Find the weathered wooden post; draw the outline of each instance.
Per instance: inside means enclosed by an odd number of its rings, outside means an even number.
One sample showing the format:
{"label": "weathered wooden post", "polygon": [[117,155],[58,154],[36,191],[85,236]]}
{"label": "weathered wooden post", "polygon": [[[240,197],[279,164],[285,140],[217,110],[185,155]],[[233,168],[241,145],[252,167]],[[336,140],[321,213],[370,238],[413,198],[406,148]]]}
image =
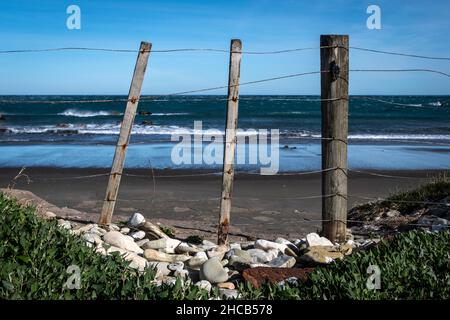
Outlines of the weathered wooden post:
{"label": "weathered wooden post", "polygon": [[127,147],[129,143],[132,126],[134,121],[139,100],[143,81],[152,45],[146,42],[141,42],[130,88],[126,108],[120,130],[120,133],[116,147],[110,176],[99,222],[102,225],[107,225],[111,223],[111,221],[118,193]]}
{"label": "weathered wooden post", "polygon": [[218,230],[218,244],[224,244],[228,242],[228,236],[230,220],[231,201],[234,173],[234,165],[236,145],[236,134],[238,115],[239,89],[240,68],[242,45],[241,41],[234,38],[231,42],[230,51],[229,74],[228,90],[227,109],[226,130],[224,146],[224,160],[223,167],[222,190],[220,208],[220,214]]}
{"label": "weathered wooden post", "polygon": [[344,241],[346,235],[347,213],[347,149],[348,127],[348,90],[349,68],[349,39],[347,35],[321,35],[320,39],[321,53],[321,95],[322,101],[321,105],[322,119],[322,171],[322,196],[322,235],[333,241]]}

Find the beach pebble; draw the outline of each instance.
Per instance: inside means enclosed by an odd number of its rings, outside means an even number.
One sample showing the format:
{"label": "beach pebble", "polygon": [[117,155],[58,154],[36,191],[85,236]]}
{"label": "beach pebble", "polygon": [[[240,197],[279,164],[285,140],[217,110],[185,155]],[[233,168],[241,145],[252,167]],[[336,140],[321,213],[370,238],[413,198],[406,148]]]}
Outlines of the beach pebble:
{"label": "beach pebble", "polygon": [[203,251],[196,253],[192,258],[187,261],[187,266],[193,269],[199,269],[208,259],[207,254],[204,252]]}
{"label": "beach pebble", "polygon": [[55,219],[57,217],[56,214],[50,211],[46,211],[43,216],[45,220],[46,219],[49,220],[51,219]]}
{"label": "beach pebble", "polygon": [[123,234],[117,231],[110,231],[104,235],[103,240],[107,243],[122,249],[139,254],[143,254],[143,249],[141,248],[135,243],[133,238],[129,236]]}
{"label": "beach pebble", "polygon": [[179,269],[174,271],[174,276],[182,279],[185,280],[189,279],[189,271],[184,269]]}
{"label": "beach pebble", "polygon": [[240,243],[231,243],[230,245],[230,249],[237,249],[241,250],[242,249]]}
{"label": "beach pebble", "polygon": [[221,283],[217,284],[218,289],[219,288],[233,290],[235,289],[235,285],[231,282],[223,282],[225,283]]}
{"label": "beach pebble", "polygon": [[133,239],[137,240],[141,240],[145,237],[146,233],[143,231],[137,231],[130,234],[130,235]]}
{"label": "beach pebble", "polygon": [[148,262],[148,268],[154,269],[156,272],[155,276],[156,278],[160,278],[166,276],[168,276],[172,271],[168,268],[169,264],[170,263],[164,262]]}
{"label": "beach pebble", "polygon": [[135,213],[129,218],[128,222],[129,226],[134,227],[132,228],[137,228],[145,223],[145,219],[143,215],[140,213]]}
{"label": "beach pebble", "polygon": [[235,289],[234,290],[230,289],[226,289],[220,288],[219,291],[220,296],[224,299],[238,299],[240,295],[239,296],[239,292]]}
{"label": "beach pebble", "polygon": [[130,233],[130,229],[128,227],[124,227],[120,229],[120,231],[123,235],[124,234],[128,235]]}
{"label": "beach pebble", "polygon": [[264,263],[269,261],[275,258],[272,253],[269,253],[261,249],[250,249],[246,251],[252,258],[252,261],[258,263]]}
{"label": "beach pebble", "polygon": [[247,251],[236,248],[234,249],[232,249],[226,253],[225,258],[229,259],[233,256],[237,256],[243,259],[250,261],[252,260],[252,257]]}
{"label": "beach pebble", "polygon": [[217,246],[218,245],[208,240],[203,240],[201,246],[206,250],[212,249],[213,248]]}
{"label": "beach pebble", "polygon": [[267,264],[269,267],[280,268],[291,268],[296,264],[296,260],[294,257],[286,255],[281,255],[267,263]]}
{"label": "beach pebble", "polygon": [[277,243],[286,245],[288,249],[284,251],[284,253],[292,256],[296,256],[299,254],[299,250],[297,246],[292,242],[280,237],[275,240],[276,244]]}
{"label": "beach pebble", "polygon": [[209,281],[205,280],[201,280],[197,282],[196,281],[195,286],[196,286],[209,292],[211,291],[212,287],[211,283]]}
{"label": "beach pebble", "polygon": [[285,244],[282,244],[274,242],[261,239],[255,242],[255,248],[264,250],[265,251],[274,250],[272,249],[278,250],[284,253],[284,252],[287,247]]}
{"label": "beach pebble", "polygon": [[203,251],[195,246],[184,242],[182,242],[174,249],[175,253],[184,254],[191,254],[193,255],[199,252]]}
{"label": "beach pebble", "polygon": [[228,265],[235,269],[235,270],[242,271],[246,269],[251,267],[251,264],[254,262],[250,259],[245,259],[241,257],[233,255],[230,259]]}
{"label": "beach pebble", "polygon": [[328,246],[311,246],[308,250],[300,259],[301,261],[312,264],[327,264],[331,262],[335,259],[342,259],[344,255],[340,252],[336,251]]}
{"label": "beach pebble", "polygon": [[71,226],[70,222],[62,219],[59,219],[58,222],[58,224],[61,228],[69,230],[70,228],[71,230]]}
{"label": "beach pebble", "polygon": [[212,257],[214,258],[211,258],[202,265],[200,269],[200,279],[203,280],[207,280],[211,283],[216,284],[214,283],[219,283],[226,282],[228,279],[228,274],[226,270],[225,270],[217,257]]}
{"label": "beach pebble", "polygon": [[182,270],[184,267],[184,263],[179,261],[179,262],[170,263],[168,266],[168,269],[172,271]]}
{"label": "beach pebble", "polygon": [[317,233],[311,233],[306,236],[306,240],[308,247],[319,246],[334,246],[334,245],[331,241],[324,237],[320,237]]}
{"label": "beach pebble", "polygon": [[86,232],[88,232],[97,227],[97,225],[93,224],[88,224],[76,229],[73,230],[75,235],[80,235]]}
{"label": "beach pebble", "polygon": [[230,249],[228,245],[220,245],[206,251],[208,258],[217,257],[220,259],[218,260],[222,260],[226,252]]}
{"label": "beach pebble", "polygon": [[180,261],[183,262],[188,260],[192,257],[185,255],[173,254],[169,254],[152,249],[145,249],[144,253],[144,257],[148,260],[150,261],[171,262],[176,262]]}
{"label": "beach pebble", "polygon": [[115,252],[118,252],[125,260],[130,261],[130,267],[137,270],[142,271],[147,267],[147,263],[146,259],[145,259],[133,252],[130,252],[122,248],[113,246],[110,246],[107,251],[108,254]]}
{"label": "beach pebble", "polygon": [[146,243],[150,241],[149,239],[144,239],[136,241],[136,244],[141,247],[143,247]]}
{"label": "beach pebble", "polygon": [[100,237],[100,236],[94,233],[88,232],[89,233],[85,233],[80,237],[84,240],[90,243],[95,244],[102,244],[103,242],[103,241]]}
{"label": "beach pebble", "polygon": [[162,239],[154,240],[150,241],[144,244],[143,248],[146,249],[152,249],[156,250],[163,249],[167,253],[175,253],[175,248],[182,242],[178,240],[170,238],[160,238]]}
{"label": "beach pebble", "polygon": [[253,241],[247,241],[249,242],[244,242],[240,243],[242,251],[243,250],[245,250],[254,249],[255,247],[254,248],[255,242]]}
{"label": "beach pebble", "polygon": [[117,225],[112,223],[109,225],[109,230],[112,231],[119,231],[120,229],[121,228]]}

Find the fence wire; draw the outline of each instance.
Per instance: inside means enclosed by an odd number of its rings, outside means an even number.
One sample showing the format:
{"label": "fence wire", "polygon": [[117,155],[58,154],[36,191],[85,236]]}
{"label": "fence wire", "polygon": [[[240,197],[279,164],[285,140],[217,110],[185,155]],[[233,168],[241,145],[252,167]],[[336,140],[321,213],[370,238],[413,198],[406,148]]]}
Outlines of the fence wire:
{"label": "fence wire", "polygon": [[[142,52],[159,53],[193,52],[205,52],[230,53],[238,53],[252,55],[269,55],[291,53],[314,50],[336,48],[341,48],[380,54],[399,56],[431,60],[450,60],[450,57],[440,57],[397,52],[380,50],[362,47],[352,46],[347,47],[339,46],[318,46],[316,47],[306,47],[268,51],[233,51],[225,49],[205,48],[185,48],[163,49],[152,49],[148,51],[144,51]],[[83,47],[63,47],[59,48],[29,49],[3,50],[0,50],[0,54],[30,53],[49,52],[75,51],[113,52],[120,53],[137,53],[141,51],[138,49],[123,49],[105,48]]]}

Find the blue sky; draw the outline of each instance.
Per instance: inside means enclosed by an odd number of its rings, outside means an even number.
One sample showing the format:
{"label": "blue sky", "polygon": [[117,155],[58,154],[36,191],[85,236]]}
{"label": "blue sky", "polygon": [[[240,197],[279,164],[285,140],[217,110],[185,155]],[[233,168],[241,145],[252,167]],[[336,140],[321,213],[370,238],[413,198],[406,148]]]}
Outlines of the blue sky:
{"label": "blue sky", "polygon": [[[18,0],[0,3],[0,50],[76,46],[137,49],[141,40],[152,42],[154,50],[187,47],[228,49],[231,38],[242,39],[244,50],[275,50],[302,47],[318,47],[320,34],[350,34],[350,45],[386,50],[438,56],[450,56],[449,20],[450,2],[446,0],[422,1],[354,1],[350,0],[290,1],[259,0],[249,1],[191,1],[187,0],[169,1],[138,0],[108,1]],[[136,57],[134,53],[96,53],[83,51],[77,52],[30,53],[0,56],[0,94],[127,94]],[[226,53],[152,53],[143,88],[143,94],[161,94],[227,84],[228,58]],[[350,78],[350,94],[450,94],[450,78],[431,74],[395,74],[351,73]],[[241,82],[293,73],[319,70],[319,50],[270,56],[243,55],[241,69]],[[415,59],[351,51],[350,68],[430,68],[450,73],[450,62]],[[318,94],[320,90],[320,76],[311,76],[289,79],[242,87],[241,94]],[[66,8],[73,3],[81,8],[81,30],[67,30],[66,25]],[[370,30],[366,27],[367,7],[373,3],[381,7],[381,30]],[[223,94],[226,90],[217,90],[213,94]]]}

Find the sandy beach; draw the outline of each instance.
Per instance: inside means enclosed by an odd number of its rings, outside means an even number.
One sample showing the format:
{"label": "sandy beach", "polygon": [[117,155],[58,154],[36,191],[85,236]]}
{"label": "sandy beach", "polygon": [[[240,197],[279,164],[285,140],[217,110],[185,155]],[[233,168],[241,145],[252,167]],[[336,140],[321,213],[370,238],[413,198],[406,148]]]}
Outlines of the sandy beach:
{"label": "sandy beach", "polygon": [[[148,170],[132,169],[124,172],[135,176],[123,176],[116,207],[115,218],[120,219],[139,211],[152,221],[160,222],[176,228],[178,235],[187,234],[201,234],[214,240],[219,209],[219,199],[221,188],[221,175],[204,175],[205,171],[159,170]],[[235,180],[231,224],[231,230],[234,235],[240,237],[250,236],[272,238],[279,236],[295,238],[320,229],[320,222],[308,220],[321,219],[321,201],[319,197],[321,192],[320,174],[265,176],[237,173]],[[68,207],[96,215],[100,212],[107,183],[107,175],[95,176],[108,173],[108,169],[82,169],[28,168],[25,172],[32,181],[28,182],[24,176],[16,181],[15,188],[28,190],[51,203],[61,207]],[[410,189],[443,171],[426,170],[422,171],[375,171],[370,172],[382,175],[402,176],[402,178],[385,177],[355,172],[349,173],[349,208],[359,203],[367,202],[369,198],[384,197],[395,191]],[[17,168],[2,168],[0,172],[0,185],[5,188],[21,169]]]}

